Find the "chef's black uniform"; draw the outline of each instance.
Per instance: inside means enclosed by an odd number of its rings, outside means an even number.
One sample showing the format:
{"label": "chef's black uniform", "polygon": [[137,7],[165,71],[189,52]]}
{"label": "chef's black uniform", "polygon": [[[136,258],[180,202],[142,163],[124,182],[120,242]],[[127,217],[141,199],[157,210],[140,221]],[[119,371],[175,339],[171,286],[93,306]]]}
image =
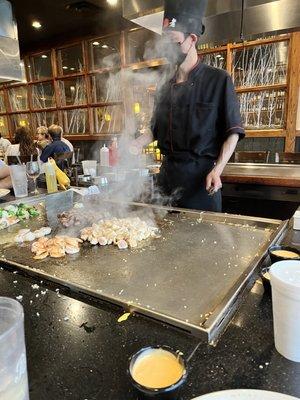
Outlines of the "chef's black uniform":
{"label": "chef's black uniform", "polygon": [[222,207],[220,191],[209,197],[206,189],[206,177],[213,168],[224,142],[230,135],[235,133],[239,134],[240,138],[244,137],[244,131],[242,127],[239,106],[231,77],[226,71],[220,70],[199,62],[190,73],[186,82],[176,84],[175,78],[164,85],[158,94],[152,121],[152,131],[164,158],[158,179],[158,183],[164,194],[173,198],[172,205],[179,207],[220,212]]}

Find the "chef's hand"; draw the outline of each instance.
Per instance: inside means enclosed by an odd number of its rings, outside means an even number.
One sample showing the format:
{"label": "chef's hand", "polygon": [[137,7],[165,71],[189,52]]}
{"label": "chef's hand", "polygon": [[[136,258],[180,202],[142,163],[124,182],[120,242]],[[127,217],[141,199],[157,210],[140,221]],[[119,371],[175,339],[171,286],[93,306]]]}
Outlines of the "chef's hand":
{"label": "chef's hand", "polygon": [[214,169],[207,175],[206,180],[206,189],[210,196],[211,195],[212,195],[222,188],[222,184],[220,174],[216,169]]}

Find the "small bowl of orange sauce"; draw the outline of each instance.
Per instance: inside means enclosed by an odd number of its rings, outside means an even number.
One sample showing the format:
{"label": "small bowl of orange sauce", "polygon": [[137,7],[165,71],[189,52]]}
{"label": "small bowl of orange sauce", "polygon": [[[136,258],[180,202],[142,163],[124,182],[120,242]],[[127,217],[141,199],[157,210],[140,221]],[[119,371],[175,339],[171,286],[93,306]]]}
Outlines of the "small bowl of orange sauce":
{"label": "small bowl of orange sauce", "polygon": [[174,400],[179,397],[181,389],[187,378],[187,369],[186,364],[180,352],[176,352],[167,346],[145,347],[133,355],[130,359],[128,372],[133,385],[139,394],[139,399],[145,399]]}

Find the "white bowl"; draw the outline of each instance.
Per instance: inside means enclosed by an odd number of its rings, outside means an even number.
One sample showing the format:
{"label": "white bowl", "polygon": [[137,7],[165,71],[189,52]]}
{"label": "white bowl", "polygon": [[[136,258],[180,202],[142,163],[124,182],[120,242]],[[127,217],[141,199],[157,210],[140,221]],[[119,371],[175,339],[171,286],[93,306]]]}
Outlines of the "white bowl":
{"label": "white bowl", "polygon": [[259,400],[297,400],[297,398],[290,396],[274,392],[257,390],[247,389],[239,389],[235,390],[229,390],[216,392],[197,397],[192,400]]}

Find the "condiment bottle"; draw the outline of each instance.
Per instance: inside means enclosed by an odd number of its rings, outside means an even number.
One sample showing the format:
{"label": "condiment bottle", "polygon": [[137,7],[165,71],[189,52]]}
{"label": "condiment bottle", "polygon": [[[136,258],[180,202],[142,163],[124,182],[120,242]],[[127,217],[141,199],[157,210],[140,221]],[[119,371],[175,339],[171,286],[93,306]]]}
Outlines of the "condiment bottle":
{"label": "condiment bottle", "polygon": [[102,148],[100,150],[100,166],[105,167],[109,167],[109,150],[106,146],[105,143]]}
{"label": "condiment bottle", "polygon": [[57,183],[56,174],[54,167],[51,163],[48,162],[44,164],[44,168],[46,177],[46,181],[47,189],[48,193],[53,193],[58,191]]}

